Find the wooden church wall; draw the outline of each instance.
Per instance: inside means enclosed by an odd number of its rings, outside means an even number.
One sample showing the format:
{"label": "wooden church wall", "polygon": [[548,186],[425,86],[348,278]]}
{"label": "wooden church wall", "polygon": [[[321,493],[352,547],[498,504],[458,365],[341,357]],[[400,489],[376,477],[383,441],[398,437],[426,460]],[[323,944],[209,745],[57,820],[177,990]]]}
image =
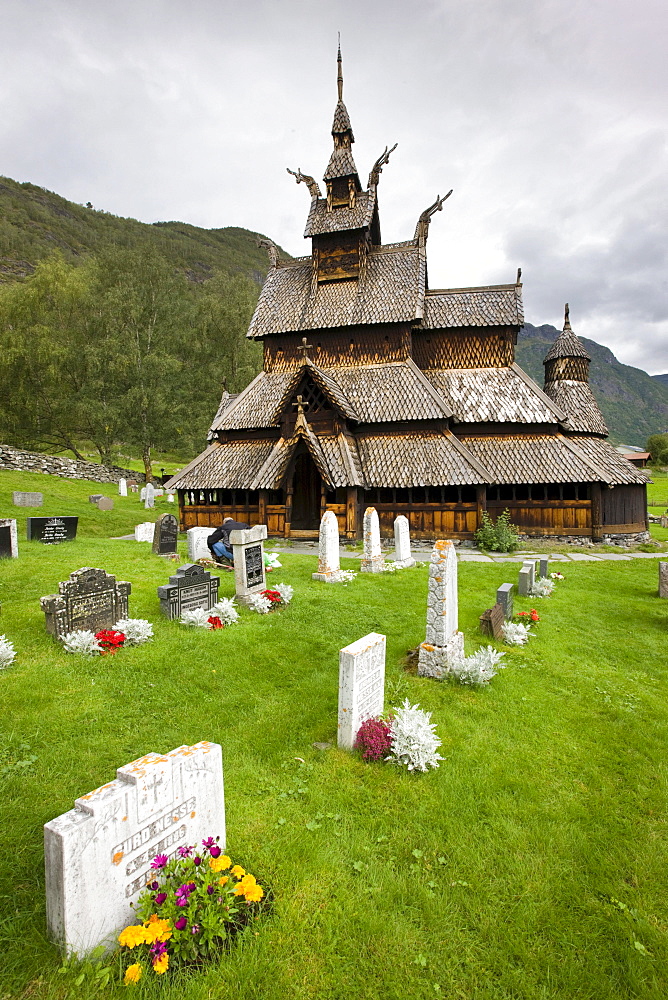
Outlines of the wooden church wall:
{"label": "wooden church wall", "polygon": [[415,362],[422,370],[464,368],[503,367],[509,366],[514,360],[514,337],[512,329],[508,328],[489,330],[477,328],[464,328],[446,331],[434,330],[414,331],[412,339],[412,354]]}
{"label": "wooden church wall", "polygon": [[[407,324],[381,324],[371,327],[352,326],[336,331],[319,331],[307,333],[308,357],[316,366],[324,368],[346,365],[369,364],[405,360],[411,353],[411,330]],[[292,371],[303,363],[302,334],[273,335],[264,342],[264,370],[268,372]]]}

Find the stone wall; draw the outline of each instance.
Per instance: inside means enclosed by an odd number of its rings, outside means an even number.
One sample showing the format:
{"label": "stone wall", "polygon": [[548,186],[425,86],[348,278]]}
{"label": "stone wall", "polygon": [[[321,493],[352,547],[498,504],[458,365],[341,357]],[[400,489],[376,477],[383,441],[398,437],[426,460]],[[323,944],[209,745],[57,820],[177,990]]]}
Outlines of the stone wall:
{"label": "stone wall", "polygon": [[48,474],[70,479],[84,479],[102,483],[118,483],[121,478],[132,479],[138,482],[145,482],[145,474],[113,466],[103,466],[99,464],[20,450],[4,445],[0,445],[0,470],[8,470]]}

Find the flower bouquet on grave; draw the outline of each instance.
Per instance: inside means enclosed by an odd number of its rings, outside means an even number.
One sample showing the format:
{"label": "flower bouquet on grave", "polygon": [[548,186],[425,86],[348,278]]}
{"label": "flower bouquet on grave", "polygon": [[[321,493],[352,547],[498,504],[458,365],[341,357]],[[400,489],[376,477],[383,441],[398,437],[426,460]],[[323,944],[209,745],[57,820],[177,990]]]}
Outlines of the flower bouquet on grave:
{"label": "flower bouquet on grave", "polygon": [[6,638],[4,634],[0,636],[0,669],[4,669],[12,665],[16,656],[16,652],[12,642]]}
{"label": "flower bouquet on grave", "polygon": [[364,761],[374,761],[383,760],[407,766],[409,771],[416,770],[427,771],[428,767],[435,768],[439,766],[438,761],[444,759],[436,750],[442,743],[435,731],[435,724],[430,723],[431,714],[420,709],[418,705],[411,706],[407,698],[400,708],[393,708],[386,719],[379,717],[363,720],[354,743],[354,748],[361,750]]}
{"label": "flower bouquet on grave", "polygon": [[65,635],[62,640],[64,652],[87,656],[113,654],[123,646],[137,646],[153,639],[153,631],[152,626],[148,621],[141,619],[124,619],[116,623],[118,628],[101,630],[95,633],[89,630],[76,630]]}
{"label": "flower bouquet on grave", "polygon": [[557,571],[555,572],[550,573],[550,577],[552,580],[559,581],[565,579],[564,575]]}
{"label": "flower bouquet on grave", "polygon": [[290,603],[294,593],[294,588],[289,585],[281,583],[274,589],[267,589],[248,597],[248,607],[252,610],[262,614],[266,614]]}
{"label": "flower bouquet on grave", "polygon": [[211,609],[205,610],[200,608],[183,611],[180,620],[181,624],[213,630],[223,629],[224,627],[238,622],[239,615],[233,598],[224,598],[217,602]]}
{"label": "flower bouquet on grave", "polygon": [[[140,923],[125,928],[119,936],[125,970],[124,981],[126,985],[137,984],[146,970],[160,976],[171,969],[192,965],[200,965],[216,957],[237,933],[256,920],[266,905],[264,889],[251,874],[224,855],[214,839],[210,837],[202,842],[202,848],[185,846],[178,849],[177,856],[170,861],[166,855],[157,855],[151,863],[153,872],[135,907]],[[128,957],[132,961],[125,966]]]}
{"label": "flower bouquet on grave", "polygon": [[512,618],[512,622],[521,623],[527,625],[537,624],[541,620],[537,610],[532,608],[529,612],[520,612]]}
{"label": "flower bouquet on grave", "polygon": [[542,598],[550,597],[555,587],[555,583],[552,579],[546,578],[536,578],[530,592],[531,596]]}

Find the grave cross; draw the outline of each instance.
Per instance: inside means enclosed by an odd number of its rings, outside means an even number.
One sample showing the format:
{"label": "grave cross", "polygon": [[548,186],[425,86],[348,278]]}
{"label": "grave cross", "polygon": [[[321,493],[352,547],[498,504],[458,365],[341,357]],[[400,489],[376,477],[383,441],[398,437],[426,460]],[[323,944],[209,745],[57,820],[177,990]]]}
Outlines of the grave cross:
{"label": "grave cross", "polygon": [[296,397],[297,401],[291,405],[297,408],[298,415],[304,415],[304,409],[310,405],[309,402],[304,400],[301,394]]}
{"label": "grave cross", "polygon": [[303,336],[301,346],[297,347],[297,351],[302,353],[303,360],[307,360],[307,351],[314,346],[307,343],[307,338]]}

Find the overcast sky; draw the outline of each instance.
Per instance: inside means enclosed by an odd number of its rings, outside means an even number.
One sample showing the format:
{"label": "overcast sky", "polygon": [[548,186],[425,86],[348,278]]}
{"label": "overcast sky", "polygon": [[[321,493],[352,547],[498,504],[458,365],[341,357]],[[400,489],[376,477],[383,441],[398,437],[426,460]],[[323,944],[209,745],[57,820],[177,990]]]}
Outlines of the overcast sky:
{"label": "overcast sky", "polygon": [[379,193],[383,241],[410,239],[418,216],[440,192],[455,191],[431,225],[428,246],[430,288],[511,282],[522,266],[526,320],[562,326],[564,301],[569,301],[575,332],[609,346],[622,362],[656,373],[668,371],[668,224],[666,123],[668,63],[665,53],[668,7],[665,0],[315,0],[2,0],[0,7],[0,174],[47,187],[73,201],[146,222],[180,220],[204,227],[240,226],[267,234],[294,256],[310,252],[302,235],[309,204],[307,189],[285,173],[288,166],[321,178],[331,151],[331,122],[336,99],[336,42],[341,30],[346,100],[356,138],[353,150],[362,182],[385,145],[400,144],[383,172]]}

